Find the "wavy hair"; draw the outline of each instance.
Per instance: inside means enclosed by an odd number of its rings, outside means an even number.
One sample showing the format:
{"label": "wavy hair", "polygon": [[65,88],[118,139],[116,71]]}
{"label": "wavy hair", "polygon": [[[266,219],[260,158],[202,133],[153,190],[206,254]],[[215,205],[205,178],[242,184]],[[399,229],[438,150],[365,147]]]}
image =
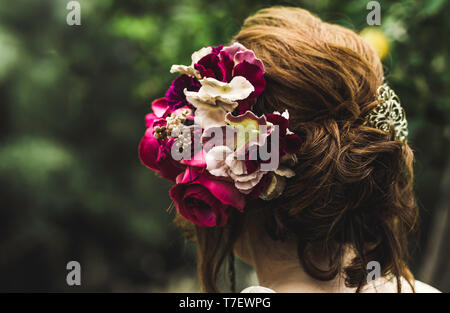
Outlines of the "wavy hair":
{"label": "wavy hair", "polygon": [[[261,114],[288,109],[290,114],[290,129],[300,135],[304,142],[297,155],[299,162],[295,168],[296,176],[290,179],[282,196],[272,201],[255,200],[247,205],[245,211],[260,210],[258,222],[274,240],[295,240],[299,262],[311,277],[325,282],[344,272],[346,286],[355,288],[358,293],[366,283],[368,261],[376,260],[380,263],[382,276],[392,275],[397,278],[397,290],[401,291],[401,278],[406,278],[410,285],[413,278],[405,262],[407,254],[407,235],[415,229],[418,214],[413,189],[413,153],[408,144],[394,140],[393,134],[363,125],[366,115],[377,106],[376,91],[383,81],[382,65],[373,48],[354,32],[341,26],[326,23],[305,10],[291,7],[274,7],[261,10],[247,18],[234,40],[253,50],[265,65],[266,89],[258,99],[254,110]],[[203,291],[217,292],[217,276],[228,255],[232,257],[233,246],[245,227],[245,214],[233,214],[225,227],[212,229],[196,227],[177,217],[177,221],[197,243],[199,277]],[[352,261],[344,263],[344,257],[348,247],[353,251]],[[228,264],[233,288],[234,282],[233,261]],[[319,267],[318,259],[327,261],[327,268]]]}

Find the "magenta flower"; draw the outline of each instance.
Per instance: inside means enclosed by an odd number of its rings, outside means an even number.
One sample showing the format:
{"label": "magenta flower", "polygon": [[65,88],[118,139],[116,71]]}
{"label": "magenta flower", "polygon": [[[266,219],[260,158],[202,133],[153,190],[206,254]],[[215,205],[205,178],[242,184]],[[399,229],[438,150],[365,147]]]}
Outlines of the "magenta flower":
{"label": "magenta flower", "polygon": [[199,82],[196,78],[183,74],[172,81],[172,85],[167,91],[165,97],[167,101],[168,105],[172,111],[186,106],[190,108],[193,108],[191,104],[187,101],[184,92],[185,89],[189,91],[198,91],[201,86]]}
{"label": "magenta flower", "polygon": [[[296,134],[290,132],[288,128],[289,124],[289,115],[287,110],[282,114],[277,112],[271,113],[266,116],[267,121],[279,127],[279,134],[277,139],[279,143],[279,158],[280,158],[287,154],[293,154],[297,153],[301,146],[302,142],[301,138]],[[245,156],[245,163],[248,173],[252,173],[260,168],[261,163],[268,163],[272,160],[263,160],[259,157],[260,145],[253,144],[249,146]],[[271,133],[264,144],[264,151],[269,151],[269,147],[271,147],[271,140],[274,140],[273,133]]]}
{"label": "magenta flower", "polygon": [[233,208],[243,212],[245,204],[244,196],[234,187],[233,182],[219,179],[211,175],[203,168],[188,166],[184,173],[179,174],[176,179],[176,184],[170,189],[170,196],[173,200],[179,213],[185,218],[191,221],[196,225],[209,227],[218,226],[223,226],[226,222]]}
{"label": "magenta flower", "polygon": [[302,142],[301,138],[297,135],[293,133],[288,130],[289,122],[289,116],[286,110],[282,115],[277,112],[272,113],[267,115],[267,120],[273,124],[279,126],[279,137],[280,157],[286,154],[292,154],[298,152],[301,146]]}
{"label": "magenta flower", "polygon": [[173,159],[171,156],[171,149],[174,142],[174,138],[169,138],[157,139],[154,135],[155,133],[154,128],[157,126],[165,126],[166,122],[165,118],[172,112],[164,98],[156,99],[152,104],[152,108],[154,113],[146,114],[146,122],[147,130],[139,145],[139,154],[141,162],[146,166],[154,171],[158,172],[165,178],[174,181],[178,174],[184,170],[186,166]]}
{"label": "magenta flower", "polygon": [[166,97],[172,109],[188,105],[191,109],[195,109],[195,122],[204,129],[215,126],[223,126],[226,113],[236,111],[241,114],[251,109],[256,99],[264,90],[266,83],[264,77],[264,66],[251,50],[247,49],[238,42],[230,46],[206,47],[193,53],[191,66],[173,65],[170,72],[181,72],[183,76],[175,80],[167,92]]}
{"label": "magenta flower", "polygon": [[212,49],[213,52],[205,56],[197,62],[194,66],[195,69],[199,71],[200,75],[204,78],[208,77],[216,79],[223,82],[227,82],[231,81],[232,77],[232,73],[234,65],[233,60],[229,54],[223,50],[219,52],[218,47]]}
{"label": "magenta flower", "polygon": [[256,98],[262,93],[265,88],[266,83],[264,77],[264,73],[255,65],[251,64],[246,61],[243,62],[236,65],[233,72],[233,76],[243,76],[252,84],[255,89],[249,97],[250,98]]}
{"label": "magenta flower", "polygon": [[[243,76],[254,86],[255,90],[248,98],[255,98],[259,96],[263,91],[265,87],[266,83],[264,77],[264,67],[262,61],[256,57],[253,51],[246,48],[242,45],[236,42],[232,45],[224,48],[223,51],[228,53],[231,58],[233,59],[234,67],[232,76]],[[245,112],[245,109],[240,111]]]}
{"label": "magenta flower", "polygon": [[174,181],[178,174],[184,170],[185,166],[175,160],[171,156],[171,149],[174,142],[174,138],[165,139],[161,141],[154,138],[153,129],[148,128],[139,145],[139,155],[142,163],[146,166],[154,171],[159,172],[161,176],[169,180]]}
{"label": "magenta flower", "polygon": [[[206,152],[205,157],[207,170],[214,176],[231,178],[234,182],[235,187],[242,193],[249,194],[267,172],[259,171],[257,167],[250,172],[246,167],[244,159],[239,156],[245,157],[249,147],[264,145],[266,138],[270,135],[271,129],[267,125],[265,116],[258,117],[250,111],[245,112],[247,113],[238,116],[234,116],[230,113],[226,114],[225,121],[229,124],[221,127],[210,128],[204,132],[203,141]],[[265,132],[262,133],[264,126]],[[230,141],[226,139],[235,139]],[[232,138],[225,138],[228,136]]]}
{"label": "magenta flower", "polygon": [[264,66],[261,60],[257,58],[252,50],[248,49],[244,46],[241,44],[237,42],[236,42],[229,46],[226,47],[222,50],[227,52],[234,61],[235,64],[241,63],[241,62],[245,61],[258,67],[263,73],[264,71]]}
{"label": "magenta flower", "polygon": [[207,77],[214,78],[223,82],[230,82],[234,76],[242,76],[248,80],[253,85],[255,90],[248,98],[255,98],[261,94],[265,87],[264,68],[262,61],[255,56],[253,52],[237,42],[232,45],[221,49],[221,46],[212,48],[212,52],[199,60],[194,66],[199,72],[203,78]]}
{"label": "magenta flower", "polygon": [[[190,65],[172,65],[170,72],[182,74],[174,80],[163,98],[152,101],[152,113],[145,116],[146,132],[139,145],[139,157],[143,164],[163,177],[176,183],[170,190],[170,194],[180,215],[199,226],[209,227],[225,225],[229,216],[234,210],[243,211],[246,199],[260,198],[264,200],[270,200],[280,196],[286,185],[286,179],[293,177],[296,173],[288,166],[294,166],[297,161],[296,153],[301,145],[300,138],[289,130],[289,117],[288,112],[258,116],[251,112],[252,106],[265,87],[264,66],[251,50],[238,43],[234,43],[230,46],[205,47],[192,54]],[[267,151],[269,147],[276,151]]]}

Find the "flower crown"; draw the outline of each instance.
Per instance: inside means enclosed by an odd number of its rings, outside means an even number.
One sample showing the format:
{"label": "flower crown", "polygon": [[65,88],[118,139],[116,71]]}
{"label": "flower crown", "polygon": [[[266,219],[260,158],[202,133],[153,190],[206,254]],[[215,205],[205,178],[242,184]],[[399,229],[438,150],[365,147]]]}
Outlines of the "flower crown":
{"label": "flower crown", "polygon": [[[264,65],[251,50],[238,43],[229,46],[205,47],[193,53],[191,65],[172,65],[170,72],[182,74],[173,81],[164,98],[156,99],[152,104],[153,113],[146,114],[146,132],[139,146],[139,153],[142,163],[165,178],[175,182],[169,193],[180,215],[197,225],[211,227],[224,225],[233,210],[243,211],[247,200],[259,198],[266,200],[275,199],[283,193],[287,179],[296,175],[292,169],[298,161],[296,155],[302,144],[300,137],[289,130],[289,111],[271,113],[266,115],[257,116],[252,110],[257,98],[265,90]],[[371,116],[368,122],[372,126],[376,127],[383,123],[376,123],[383,114],[381,109],[376,117]]]}

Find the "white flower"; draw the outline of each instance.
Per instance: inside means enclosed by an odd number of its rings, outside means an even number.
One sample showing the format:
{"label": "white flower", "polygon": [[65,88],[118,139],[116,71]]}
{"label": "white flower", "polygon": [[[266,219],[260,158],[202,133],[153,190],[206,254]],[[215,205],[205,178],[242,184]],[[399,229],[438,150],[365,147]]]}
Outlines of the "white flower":
{"label": "white flower", "polygon": [[253,188],[258,184],[263,176],[267,172],[260,171],[256,171],[250,174],[248,174],[243,160],[237,160],[234,151],[226,146],[216,146],[207,152],[205,157],[208,171],[215,176],[229,177],[234,180],[235,187],[243,193],[250,193]]}
{"label": "white flower", "polygon": [[212,47],[208,46],[209,47],[205,47],[195,52],[191,55],[191,59],[192,61],[191,65],[193,65],[199,61],[205,56],[211,53],[212,53]]}
{"label": "white flower", "polygon": [[259,183],[262,178],[267,172],[261,171],[256,171],[250,174],[240,175],[235,175],[231,172],[231,177],[232,177],[235,183],[235,187],[242,193],[247,194],[251,192],[255,186]]}
{"label": "white flower", "polygon": [[[224,107],[220,105],[212,105],[201,102],[196,103],[198,104],[193,104],[196,108],[194,120],[194,123],[200,126],[201,128],[206,129],[213,127],[225,126],[224,116],[226,115],[228,111],[224,109]],[[236,104],[234,107],[238,105]]]}
{"label": "white flower", "polygon": [[226,102],[232,102],[245,99],[254,91],[254,86],[244,77],[240,76],[236,76],[228,83],[219,81],[213,78],[207,78],[200,80],[202,86],[198,92],[203,95],[204,94],[219,100]]}
{"label": "white flower", "polygon": [[178,72],[182,74],[185,74],[189,76],[198,78],[200,77],[200,73],[192,66],[180,65],[172,65],[170,71],[170,73],[174,73]]}
{"label": "white flower", "polygon": [[253,85],[245,78],[241,76],[235,76],[229,83],[219,81],[213,78],[209,78],[201,79],[200,82],[202,86],[197,92],[185,90],[184,91],[187,101],[193,105],[196,109],[195,114],[195,123],[206,129],[212,127],[221,126],[225,126],[225,116],[227,112],[232,112],[238,105],[237,100],[241,100],[247,98],[254,90]]}
{"label": "white flower", "polygon": [[199,72],[193,66],[205,56],[211,53],[212,53],[212,47],[205,47],[197,51],[192,54],[191,59],[192,60],[191,65],[187,66],[185,65],[180,65],[176,64],[171,66],[170,72],[172,73],[179,72],[182,74],[186,74],[193,77],[200,78],[201,78],[201,76]]}
{"label": "white flower", "polygon": [[212,127],[219,127],[225,125],[225,116],[228,112],[232,111],[237,107],[238,103],[237,102],[225,103],[227,102],[218,101],[206,94],[201,94],[198,92],[192,92],[185,89],[184,92],[186,96],[187,101],[193,105],[197,109],[195,110],[194,123],[205,129]]}
{"label": "white flower", "polygon": [[206,166],[207,170],[213,175],[216,176],[229,177],[229,166],[225,163],[226,157],[234,152],[227,146],[215,146],[205,154]]}

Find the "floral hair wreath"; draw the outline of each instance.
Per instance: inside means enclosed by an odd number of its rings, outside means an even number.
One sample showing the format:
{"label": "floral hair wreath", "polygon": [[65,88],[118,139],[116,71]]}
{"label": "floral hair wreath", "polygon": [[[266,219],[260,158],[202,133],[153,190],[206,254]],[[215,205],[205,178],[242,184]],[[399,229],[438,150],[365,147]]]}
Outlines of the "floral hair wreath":
{"label": "floral hair wreath", "polygon": [[[170,190],[170,195],[180,215],[197,225],[209,227],[225,225],[228,217],[233,210],[243,211],[247,200],[259,198],[266,200],[271,200],[281,196],[286,185],[286,180],[296,175],[292,167],[298,162],[296,155],[302,144],[300,137],[289,130],[289,114],[287,110],[283,113],[275,112],[265,115],[257,116],[251,111],[256,99],[265,90],[264,66],[261,60],[256,57],[254,52],[236,42],[229,46],[206,47],[192,53],[192,61],[190,65],[172,65],[170,72],[182,74],[173,81],[164,98],[156,99],[152,104],[153,113],[146,114],[146,132],[140,143],[139,153],[142,163],[165,178],[176,183]],[[371,115],[367,122],[374,127],[384,125],[397,116],[382,113],[390,110],[393,106],[388,104],[386,109],[378,110],[375,116]],[[380,116],[384,116],[385,122],[380,122]]]}

